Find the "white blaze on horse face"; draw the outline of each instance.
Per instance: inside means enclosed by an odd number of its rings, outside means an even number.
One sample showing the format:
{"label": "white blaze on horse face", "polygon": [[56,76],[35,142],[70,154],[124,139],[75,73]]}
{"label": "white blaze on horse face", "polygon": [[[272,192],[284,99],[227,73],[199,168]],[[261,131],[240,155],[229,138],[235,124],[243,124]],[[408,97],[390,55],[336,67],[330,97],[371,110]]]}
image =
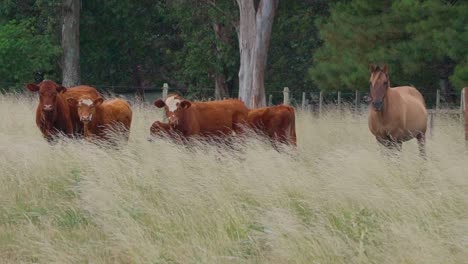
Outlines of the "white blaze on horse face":
{"label": "white blaze on horse face", "polygon": [[181,100],[176,98],[174,97],[176,96],[171,96],[166,99],[165,103],[168,107],[168,109],[170,112],[174,112],[177,108],[177,104],[181,102]]}
{"label": "white blaze on horse face", "polygon": [[93,105],[93,101],[90,99],[82,99],[81,101],[80,99],[80,104],[87,105],[87,106],[91,106]]}

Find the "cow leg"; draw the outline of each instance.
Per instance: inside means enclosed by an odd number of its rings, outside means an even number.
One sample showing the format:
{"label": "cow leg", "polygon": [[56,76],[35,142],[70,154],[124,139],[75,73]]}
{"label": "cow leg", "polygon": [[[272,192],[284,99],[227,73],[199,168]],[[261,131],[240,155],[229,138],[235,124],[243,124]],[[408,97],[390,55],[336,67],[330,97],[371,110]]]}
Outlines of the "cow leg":
{"label": "cow leg", "polygon": [[423,133],[421,133],[417,135],[416,138],[418,142],[419,152],[420,152],[420,156],[425,159],[426,157],[425,145],[426,141],[425,138],[425,134]]}

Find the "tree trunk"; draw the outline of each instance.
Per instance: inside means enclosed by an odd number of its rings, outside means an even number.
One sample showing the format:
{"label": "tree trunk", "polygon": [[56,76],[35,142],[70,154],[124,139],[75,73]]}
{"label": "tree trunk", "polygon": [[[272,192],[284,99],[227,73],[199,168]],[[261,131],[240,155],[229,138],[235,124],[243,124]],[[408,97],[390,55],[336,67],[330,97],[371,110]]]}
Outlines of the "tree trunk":
{"label": "tree trunk", "polygon": [[216,73],[215,76],[215,99],[217,100],[221,100],[224,98],[229,97],[228,87],[227,84],[225,75],[222,73]]}
{"label": "tree trunk", "polygon": [[453,73],[454,69],[454,63],[451,59],[446,57],[439,66],[438,69],[439,69],[440,87],[445,100],[448,103],[453,103],[455,102],[457,98],[457,94],[456,94],[454,89],[451,84],[449,78]]}
{"label": "tree trunk", "polygon": [[278,4],[278,0],[260,0],[256,10],[254,0],[237,0],[240,14],[240,18],[238,31],[240,55],[239,86],[239,98],[250,108],[262,107],[266,106],[266,102],[264,82],[268,51],[271,38],[271,33],[273,21]]}
{"label": "tree trunk", "polygon": [[79,85],[80,83],[80,60],[79,62],[80,50],[79,44],[80,34],[79,28],[80,20],[80,16],[81,0],[64,0],[63,5],[63,14],[62,37],[63,60],[62,67],[62,85],[67,87]]}
{"label": "tree trunk", "polygon": [[[215,73],[215,99],[220,100],[226,97],[229,97],[229,93],[228,86],[226,81],[227,79],[225,73],[225,67],[222,67],[222,69],[218,69]],[[218,43],[222,43],[226,45],[231,45],[231,40],[229,37],[229,33],[228,28],[224,25],[220,23],[213,23],[213,27]],[[216,55],[220,61],[222,57],[222,48],[220,45],[216,45]]]}

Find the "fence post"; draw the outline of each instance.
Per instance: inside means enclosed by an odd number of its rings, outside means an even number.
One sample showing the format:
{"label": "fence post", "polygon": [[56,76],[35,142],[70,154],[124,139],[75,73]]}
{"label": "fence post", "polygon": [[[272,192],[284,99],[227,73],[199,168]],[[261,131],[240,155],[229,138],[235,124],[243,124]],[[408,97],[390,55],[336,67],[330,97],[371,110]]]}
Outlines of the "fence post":
{"label": "fence post", "polygon": [[272,101],[273,95],[271,94],[269,95],[268,106],[272,106]]}
{"label": "fence post", "polygon": [[323,93],[324,92],[320,91],[319,96],[319,114],[323,113],[322,112],[323,100]]}
{"label": "fence post", "polygon": [[468,87],[466,87],[462,89],[462,94],[463,106],[462,113],[464,126],[465,136],[465,145],[468,151],[468,108],[467,104],[468,94]]}
{"label": "fence post", "polygon": [[436,111],[439,111],[440,107],[440,91],[438,88],[436,95]]}
{"label": "fence post", "polygon": [[433,138],[433,134],[434,120],[434,113],[433,111],[429,111],[429,135],[431,139]]}
{"label": "fence post", "polygon": [[355,93],[355,110],[358,114],[360,110],[360,94],[358,90],[356,90]]}
{"label": "fence post", "polygon": [[305,110],[306,102],[306,92],[303,92],[302,95],[302,110]]}
{"label": "fence post", "polygon": [[338,109],[341,110],[341,102],[342,100],[341,95],[341,91],[338,91],[337,98]]}
{"label": "fence post", "polygon": [[162,93],[162,98],[164,101],[167,97],[168,91],[169,88],[168,83],[164,83],[162,89],[163,90]]}
{"label": "fence post", "polygon": [[289,100],[289,92],[290,92],[288,87],[284,87],[283,94],[284,98],[283,103],[285,105],[289,105],[290,101]]}

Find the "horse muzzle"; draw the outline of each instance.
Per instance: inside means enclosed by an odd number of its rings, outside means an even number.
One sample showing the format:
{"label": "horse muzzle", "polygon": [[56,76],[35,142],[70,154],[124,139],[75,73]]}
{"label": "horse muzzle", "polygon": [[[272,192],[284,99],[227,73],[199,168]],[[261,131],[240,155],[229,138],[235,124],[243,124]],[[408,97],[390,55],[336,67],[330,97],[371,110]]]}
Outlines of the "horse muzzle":
{"label": "horse muzzle", "polygon": [[374,101],[373,100],[372,105],[375,111],[380,112],[383,110],[383,101]]}

